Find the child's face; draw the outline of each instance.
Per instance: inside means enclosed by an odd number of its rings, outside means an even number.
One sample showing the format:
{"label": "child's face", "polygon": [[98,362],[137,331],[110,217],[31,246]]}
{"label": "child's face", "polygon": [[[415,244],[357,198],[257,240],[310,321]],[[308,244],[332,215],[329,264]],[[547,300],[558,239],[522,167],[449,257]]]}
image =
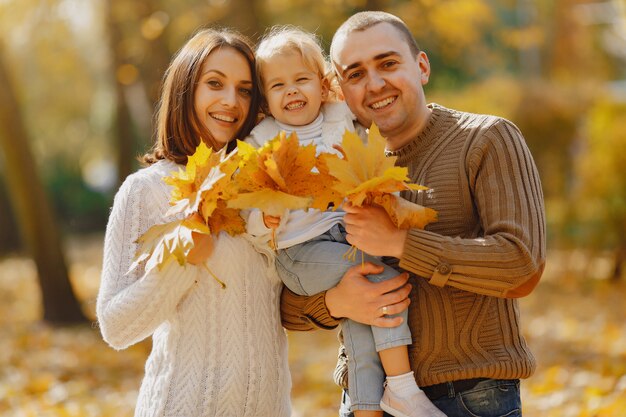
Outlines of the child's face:
{"label": "child's face", "polygon": [[263,89],[271,115],[277,120],[283,123],[295,126],[304,126],[314,121],[319,114],[322,102],[326,99],[328,92],[327,82],[322,81],[320,74],[307,66],[300,55],[296,53],[276,55],[262,65]]}

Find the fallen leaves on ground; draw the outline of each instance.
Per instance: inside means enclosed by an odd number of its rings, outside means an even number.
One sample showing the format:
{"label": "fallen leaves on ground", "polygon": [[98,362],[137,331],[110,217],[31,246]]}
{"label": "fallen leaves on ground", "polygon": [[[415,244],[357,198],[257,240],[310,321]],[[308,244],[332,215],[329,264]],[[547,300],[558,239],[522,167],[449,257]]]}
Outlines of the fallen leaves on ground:
{"label": "fallen leaves on ground", "polygon": [[[26,258],[12,257],[0,260],[0,417],[132,417],[150,343],[146,341],[122,351],[116,351],[104,344],[96,325],[62,328],[54,328],[40,323],[41,310],[34,263]],[[538,366],[535,375],[522,383],[523,412],[525,417],[622,417],[626,408],[626,310],[623,306],[626,295],[626,281],[615,284],[585,275],[577,276],[562,268],[590,261],[552,251],[544,278],[533,294],[520,300],[522,311],[521,322],[526,338],[537,358]],[[337,349],[336,333],[319,331],[314,333],[289,332],[290,360],[293,382],[292,398],[295,417],[335,417],[341,391],[331,381]],[[86,239],[72,240],[69,253],[71,279],[85,311],[93,320],[101,263],[101,235]]]}

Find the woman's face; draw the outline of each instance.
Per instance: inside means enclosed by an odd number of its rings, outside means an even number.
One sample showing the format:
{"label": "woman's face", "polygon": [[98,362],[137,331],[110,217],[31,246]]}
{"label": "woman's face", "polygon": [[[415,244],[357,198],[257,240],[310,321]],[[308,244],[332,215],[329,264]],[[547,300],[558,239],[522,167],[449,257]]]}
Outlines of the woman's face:
{"label": "woman's face", "polygon": [[204,124],[211,133],[217,144],[217,148],[221,148],[233,139],[244,123],[249,112],[253,87],[253,83],[249,65],[244,55],[232,47],[221,47],[210,53],[202,67],[199,81],[195,88],[194,108],[197,116]]}

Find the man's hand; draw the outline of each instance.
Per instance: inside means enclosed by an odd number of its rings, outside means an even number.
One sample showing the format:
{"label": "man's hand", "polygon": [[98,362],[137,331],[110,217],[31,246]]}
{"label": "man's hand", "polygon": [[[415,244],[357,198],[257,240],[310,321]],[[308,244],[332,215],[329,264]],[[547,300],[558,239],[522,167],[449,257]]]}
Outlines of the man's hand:
{"label": "man's hand", "polygon": [[337,318],[348,318],[361,323],[381,327],[396,327],[402,323],[402,317],[387,317],[402,312],[407,308],[410,302],[409,295],[412,286],[408,282],[408,273],[403,273],[389,280],[377,283],[370,282],[364,275],[375,274],[382,272],[382,266],[366,262],[363,267],[359,265],[350,268],[345,274],[337,286],[330,289],[326,292],[325,301],[330,314]]}
{"label": "man's hand", "polygon": [[343,219],[346,225],[347,241],[361,250],[373,256],[392,256],[398,258],[402,256],[404,245],[409,230],[397,228],[390,218],[387,212],[381,206],[370,206],[358,207],[348,204],[343,205],[346,214]]}

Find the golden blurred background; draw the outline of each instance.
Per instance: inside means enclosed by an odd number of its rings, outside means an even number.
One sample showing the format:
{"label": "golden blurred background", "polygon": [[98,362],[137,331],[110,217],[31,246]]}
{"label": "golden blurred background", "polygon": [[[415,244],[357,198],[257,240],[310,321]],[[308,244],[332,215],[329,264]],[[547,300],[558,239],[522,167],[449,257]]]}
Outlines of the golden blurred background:
{"label": "golden blurred background", "polygon": [[[76,323],[91,323],[100,270],[102,234],[117,185],[138,167],[135,159],[151,145],[153,116],[161,78],[172,55],[199,28],[212,25],[232,26],[256,39],[272,24],[295,24],[320,35],[326,49],[337,26],[355,11],[381,9],[403,17],[430,58],[433,73],[426,91],[428,100],[466,111],[496,114],[510,119],[520,127],[539,167],[546,201],[549,245],[548,266],[542,283],[534,293],[522,300],[524,332],[540,360],[537,373],[524,386],[525,416],[623,416],[626,409],[626,323],[624,310],[626,246],[626,0],[0,0],[0,306],[0,416],[130,416],[149,343],[118,353],[105,346],[96,329]],[[339,392],[330,379],[336,347],[334,331],[290,335],[295,416],[335,416]]]}

